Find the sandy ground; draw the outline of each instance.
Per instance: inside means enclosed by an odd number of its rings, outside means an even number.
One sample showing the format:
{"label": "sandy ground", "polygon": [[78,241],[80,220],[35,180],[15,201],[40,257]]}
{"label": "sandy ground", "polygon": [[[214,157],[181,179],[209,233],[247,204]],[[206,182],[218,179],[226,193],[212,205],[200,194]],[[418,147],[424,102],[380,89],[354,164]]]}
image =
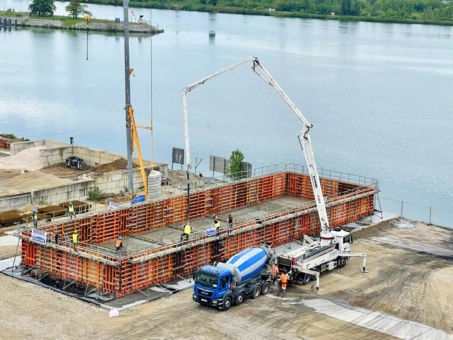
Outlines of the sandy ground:
{"label": "sandy ground", "polygon": [[[320,293],[310,290],[310,286],[290,285],[285,299],[277,298],[275,291],[256,300],[248,300],[239,307],[233,307],[227,312],[222,312],[192,303],[190,289],[166,298],[120,312],[119,318],[108,318],[108,311],[34,285],[0,275],[0,283],[2,290],[0,297],[0,319],[2,323],[0,339],[218,339],[379,339],[395,339],[392,336],[348,323],[316,312],[295,301],[306,301],[313,298],[345,300],[352,305],[375,311],[379,311],[439,329],[453,334],[453,308],[449,302],[453,300],[453,267],[451,259],[391,246],[377,242],[372,237],[389,236],[453,249],[452,232],[421,224],[412,229],[398,229],[389,222],[355,233],[354,252],[367,252],[368,275],[360,273],[362,259],[351,259],[346,267],[322,275]],[[0,248],[0,254],[14,254],[16,247]]]}

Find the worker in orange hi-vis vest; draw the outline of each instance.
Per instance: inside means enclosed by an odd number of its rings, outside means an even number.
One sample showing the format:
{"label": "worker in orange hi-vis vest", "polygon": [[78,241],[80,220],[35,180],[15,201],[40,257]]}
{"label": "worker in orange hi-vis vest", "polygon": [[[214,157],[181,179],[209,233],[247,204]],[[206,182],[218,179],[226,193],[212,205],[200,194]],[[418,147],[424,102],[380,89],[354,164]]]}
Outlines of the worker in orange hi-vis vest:
{"label": "worker in orange hi-vis vest", "polygon": [[281,291],[278,295],[281,293],[285,296],[287,284],[289,277],[286,270],[284,270],[283,273],[280,278],[281,284]]}
{"label": "worker in orange hi-vis vest", "polygon": [[123,240],[122,236],[118,236],[118,237],[115,243],[116,252],[121,251],[122,251],[123,247],[122,238]]}
{"label": "worker in orange hi-vis vest", "polygon": [[279,273],[279,269],[276,263],[274,263],[271,268],[271,276],[273,281],[272,282],[273,285],[275,285],[275,280],[276,282]]}

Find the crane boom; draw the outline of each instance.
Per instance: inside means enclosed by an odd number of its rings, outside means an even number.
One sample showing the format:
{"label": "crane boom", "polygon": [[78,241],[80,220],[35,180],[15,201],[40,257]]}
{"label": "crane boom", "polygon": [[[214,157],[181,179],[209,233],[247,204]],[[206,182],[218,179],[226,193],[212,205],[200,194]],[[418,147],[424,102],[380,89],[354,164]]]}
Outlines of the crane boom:
{"label": "crane boom", "polygon": [[[301,147],[306,161],[313,190],[319,218],[321,226],[321,245],[327,245],[331,243],[333,238],[330,232],[330,227],[320,181],[319,175],[316,164],[312,145],[309,133],[312,126],[304,116],[267,70],[256,57],[249,57],[220,70],[184,88],[183,93],[184,120],[185,126],[185,154],[188,171],[190,168],[190,156],[189,139],[188,118],[187,101],[186,97],[188,92],[199,86],[204,84],[208,80],[244,64],[248,62],[252,62],[252,70],[262,79],[275,89],[303,124],[303,128],[297,135]],[[258,68],[261,72],[261,74],[257,72]]]}

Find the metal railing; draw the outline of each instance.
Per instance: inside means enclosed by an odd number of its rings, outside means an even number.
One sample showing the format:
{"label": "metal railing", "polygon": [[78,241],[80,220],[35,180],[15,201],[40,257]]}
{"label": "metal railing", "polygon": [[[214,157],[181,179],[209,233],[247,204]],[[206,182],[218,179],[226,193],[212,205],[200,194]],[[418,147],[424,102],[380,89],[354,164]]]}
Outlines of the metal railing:
{"label": "metal railing", "polygon": [[[238,181],[236,180],[251,178],[283,172],[292,172],[304,174],[309,174],[307,166],[291,163],[285,164],[281,163],[248,170],[241,171],[233,174],[227,174],[211,177],[205,177],[215,183]],[[348,173],[318,168],[319,177],[325,178],[347,182],[378,187],[378,179],[367,177]],[[203,171],[203,173],[210,173],[207,171]]]}
{"label": "metal railing", "polygon": [[424,205],[388,198],[380,197],[382,208],[383,211],[400,215],[402,217],[427,223],[429,225],[436,225],[451,228],[453,228],[453,211],[446,210]]}

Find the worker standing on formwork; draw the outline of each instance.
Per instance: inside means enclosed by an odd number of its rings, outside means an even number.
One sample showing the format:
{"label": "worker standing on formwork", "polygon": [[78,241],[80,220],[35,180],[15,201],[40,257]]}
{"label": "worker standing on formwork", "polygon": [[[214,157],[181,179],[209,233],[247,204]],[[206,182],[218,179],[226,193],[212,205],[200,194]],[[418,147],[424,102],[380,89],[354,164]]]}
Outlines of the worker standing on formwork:
{"label": "worker standing on formwork", "polygon": [[217,215],[215,215],[214,218],[214,226],[216,231],[216,235],[218,235],[220,231],[220,224],[221,226],[219,219]]}
{"label": "worker standing on formwork", "polygon": [[38,218],[36,209],[33,209],[32,212],[32,219],[34,228],[38,228],[37,227]]}
{"label": "worker standing on formwork", "polygon": [[190,236],[191,231],[192,233],[192,228],[188,223],[183,226],[183,234],[181,236],[181,243],[185,237],[185,241],[188,241]]}
{"label": "worker standing on formwork", "polygon": [[228,214],[228,234],[231,234],[233,230],[233,226],[234,220],[232,214]]}
{"label": "worker standing on formwork", "polygon": [[116,248],[115,252],[117,253],[118,251],[122,252],[123,247],[122,238],[123,240],[122,236],[118,236],[118,237],[115,243],[115,248]]}
{"label": "worker standing on formwork", "polygon": [[73,244],[74,248],[74,251],[78,251],[77,250],[78,239],[79,235],[77,230],[74,230],[72,237]]}
{"label": "worker standing on formwork", "polygon": [[68,211],[70,219],[71,219],[71,221],[73,216],[75,220],[76,218],[76,217],[73,204],[71,203],[73,202],[69,202]]}

